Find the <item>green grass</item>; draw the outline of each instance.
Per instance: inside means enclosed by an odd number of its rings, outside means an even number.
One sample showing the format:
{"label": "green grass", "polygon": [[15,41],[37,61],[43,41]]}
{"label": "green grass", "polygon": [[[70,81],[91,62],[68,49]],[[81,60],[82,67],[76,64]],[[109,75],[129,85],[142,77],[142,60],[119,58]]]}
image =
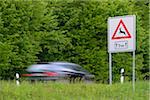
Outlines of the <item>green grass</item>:
{"label": "green grass", "polygon": [[20,86],[16,86],[15,82],[13,81],[5,82],[7,81],[0,81],[0,100],[149,100],[150,95],[148,94],[150,93],[149,86],[149,82],[136,82],[135,87],[135,92],[133,92],[132,87],[132,83],[128,83],[120,84],[121,83],[113,84],[112,86],[105,84],[84,84],[82,83],[78,84],[60,83],[38,83],[32,84],[27,82],[23,82]]}

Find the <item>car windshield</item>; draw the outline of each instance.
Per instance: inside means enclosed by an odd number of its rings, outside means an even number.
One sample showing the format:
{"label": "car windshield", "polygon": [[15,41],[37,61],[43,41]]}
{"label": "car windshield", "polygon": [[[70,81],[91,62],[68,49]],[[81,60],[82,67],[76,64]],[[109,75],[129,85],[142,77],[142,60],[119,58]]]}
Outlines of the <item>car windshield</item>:
{"label": "car windshield", "polygon": [[87,72],[87,71],[80,66],[78,65],[69,65],[65,64],[67,65],[63,64],[61,66],[65,68],[66,68],[78,71]]}
{"label": "car windshield", "polygon": [[27,71],[32,72],[37,72],[50,71],[64,71],[62,70],[68,71],[72,71],[72,69],[64,67],[64,66],[59,65],[45,64],[39,64],[37,65],[28,66],[30,67],[27,69]]}
{"label": "car windshield", "polygon": [[37,65],[32,65],[28,67],[27,71],[39,72],[45,69],[47,69],[47,65],[45,64],[39,64]]}
{"label": "car windshield", "polygon": [[36,72],[51,71],[74,71],[72,70],[77,71],[79,71],[88,73],[88,71],[87,71],[80,66],[75,64],[39,64],[30,66],[29,67],[27,70],[27,71],[32,72]]}

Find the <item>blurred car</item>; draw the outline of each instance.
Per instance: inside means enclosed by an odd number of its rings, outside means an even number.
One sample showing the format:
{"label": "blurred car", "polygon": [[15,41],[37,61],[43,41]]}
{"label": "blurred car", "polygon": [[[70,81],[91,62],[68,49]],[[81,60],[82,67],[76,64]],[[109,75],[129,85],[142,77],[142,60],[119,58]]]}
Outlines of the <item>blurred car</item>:
{"label": "blurred car", "polygon": [[50,80],[54,81],[61,80],[69,80],[70,82],[81,81],[91,81],[94,77],[94,75],[90,74],[87,70],[83,69],[80,65],[72,63],[64,62],[47,62],[49,63],[39,64],[35,64],[30,66],[26,69],[26,73],[21,75],[24,77],[25,77],[29,78],[27,79],[33,81],[38,81],[38,80],[42,81],[46,81]]}

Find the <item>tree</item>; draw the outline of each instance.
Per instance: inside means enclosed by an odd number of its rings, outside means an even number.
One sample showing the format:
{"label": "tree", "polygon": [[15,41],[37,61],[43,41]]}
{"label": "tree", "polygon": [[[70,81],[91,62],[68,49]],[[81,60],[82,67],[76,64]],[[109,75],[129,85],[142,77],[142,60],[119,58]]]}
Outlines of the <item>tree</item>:
{"label": "tree", "polygon": [[[79,64],[92,73],[96,76],[96,80],[104,83],[108,83],[108,64],[107,41],[107,21],[109,17],[129,15],[136,15],[137,23],[137,39],[136,62],[136,73],[137,79],[142,79],[143,75],[148,71],[149,59],[148,55],[149,51],[149,46],[148,42],[149,38],[148,33],[149,26],[148,25],[148,10],[149,3],[145,0],[141,1],[131,0],[111,0],[102,0],[98,1],[88,0],[84,1],[74,0],[69,0],[61,1],[63,0],[54,1],[56,0],[48,1],[43,0],[41,1],[34,1],[30,0],[26,1],[14,1],[4,1],[0,2],[0,52],[1,56],[0,61],[0,74],[2,79],[13,77],[11,73],[15,73],[15,69],[25,69],[28,65],[39,62],[62,61],[66,61],[73,62]],[[125,68],[126,74],[126,80],[131,80],[132,62],[132,53],[118,53],[113,55],[113,81],[119,81],[120,68]],[[146,67],[146,71],[142,69]]]}

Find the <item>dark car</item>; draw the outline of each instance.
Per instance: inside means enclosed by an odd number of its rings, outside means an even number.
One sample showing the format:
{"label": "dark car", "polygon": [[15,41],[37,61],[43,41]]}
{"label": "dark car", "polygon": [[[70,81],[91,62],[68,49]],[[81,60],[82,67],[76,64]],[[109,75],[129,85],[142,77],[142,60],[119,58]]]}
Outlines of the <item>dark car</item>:
{"label": "dark car", "polygon": [[37,80],[43,81],[53,80],[51,81],[69,80],[70,82],[81,81],[91,81],[94,77],[94,75],[90,74],[87,70],[83,69],[80,65],[72,63],[64,62],[48,62],[50,63],[39,64],[35,64],[30,66],[26,69],[27,73],[21,75],[28,78],[28,80],[35,81],[39,81]]}

